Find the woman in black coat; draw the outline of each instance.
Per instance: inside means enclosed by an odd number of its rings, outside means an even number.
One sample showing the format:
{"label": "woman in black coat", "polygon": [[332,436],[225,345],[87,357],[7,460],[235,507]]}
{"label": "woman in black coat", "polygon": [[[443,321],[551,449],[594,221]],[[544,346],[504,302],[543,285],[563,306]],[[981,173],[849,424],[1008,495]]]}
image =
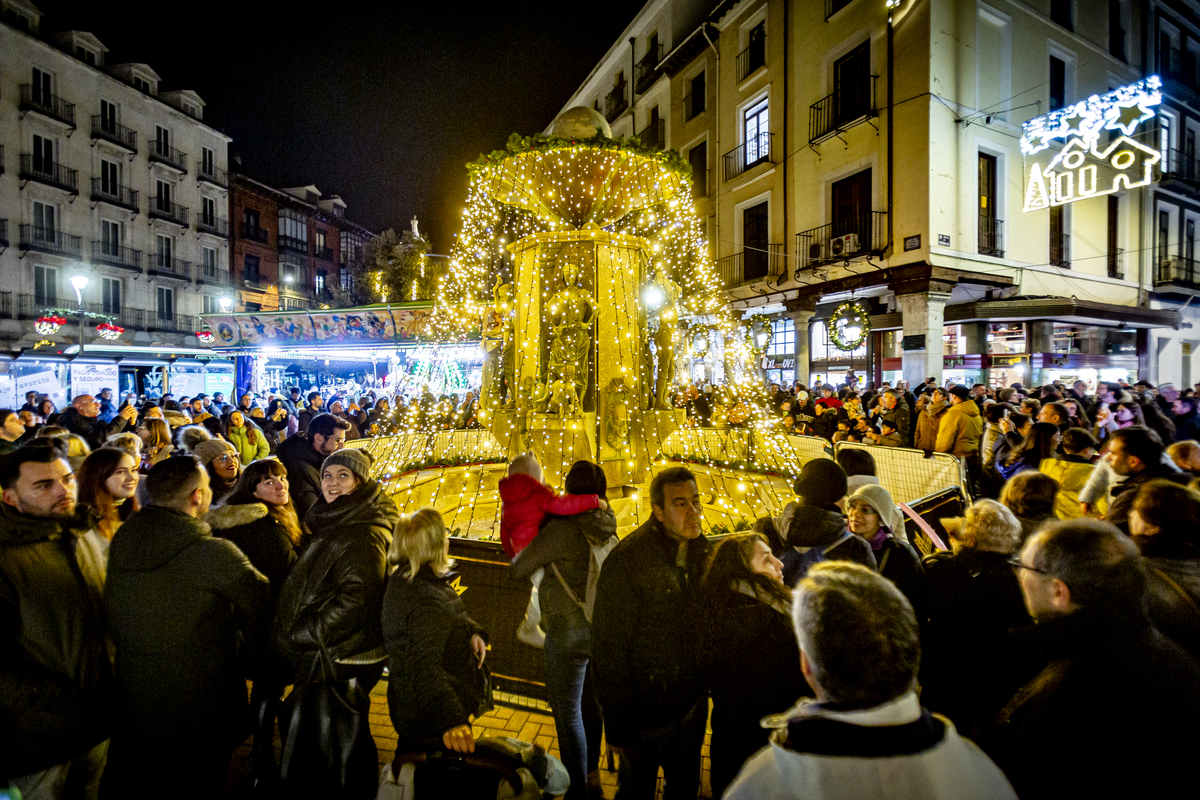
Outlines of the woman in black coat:
{"label": "woman in black coat", "polygon": [[894,583],[909,600],[920,619],[923,613],[924,599],[924,570],[917,552],[904,536],[902,515],[886,488],[877,484],[867,484],[859,488],[846,503],[849,530],[870,545],[880,574]]}
{"label": "woman in black coat", "polygon": [[714,550],[700,588],[698,619],[702,621],[699,652],[713,705],[710,748],[712,797],[720,797],[748,758],[767,744],[768,732],[760,724],[762,717],[787,711],[801,695],[811,695],[802,673],[798,645],[790,618],[791,592],[783,583],[782,563],[772,555],[765,536],[747,533],[724,540]]}
{"label": "woman in black coat", "polygon": [[[295,689],[285,702],[280,721],[283,746],[280,792],[348,798],[375,796],[378,777],[377,754],[368,723],[371,689],[381,676],[386,657],[379,615],[386,583],[386,556],[400,512],[370,475],[371,459],[364,450],[338,450],[323,461],[321,472],[321,495],[304,520],[313,537],[293,568],[280,595],[274,629],[275,640],[295,671]],[[331,724],[327,715],[331,709],[345,725]],[[327,698],[322,710],[313,707]]]}
{"label": "woman in black coat", "polygon": [[388,702],[390,715],[398,737],[397,754],[442,749],[465,753],[475,751],[471,719],[485,699],[483,662],[486,654],[485,631],[468,616],[465,606],[450,582],[454,576],[448,553],[449,543],[440,513],[428,508],[418,511],[399,526],[387,558],[394,571],[389,579],[383,604],[382,623],[389,665]]}

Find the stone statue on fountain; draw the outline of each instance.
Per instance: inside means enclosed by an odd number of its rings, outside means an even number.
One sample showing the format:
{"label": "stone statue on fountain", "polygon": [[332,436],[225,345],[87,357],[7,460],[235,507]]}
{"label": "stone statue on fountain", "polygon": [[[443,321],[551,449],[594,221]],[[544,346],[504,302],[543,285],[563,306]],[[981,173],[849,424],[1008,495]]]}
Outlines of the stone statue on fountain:
{"label": "stone statue on fountain", "polygon": [[485,352],[481,382],[480,407],[487,410],[499,407],[504,399],[504,390],[508,391],[508,401],[511,405],[515,399],[513,380],[514,355],[513,351],[512,288],[510,284],[503,283],[498,278],[493,293],[494,304],[485,314],[483,330],[481,336]]}
{"label": "stone statue on fountain", "polygon": [[[587,396],[589,373],[589,357],[592,340],[591,330],[596,312],[593,298],[580,285],[579,266],[565,262],[560,271],[564,287],[550,299],[547,309],[552,337],[549,353],[546,383],[550,387],[556,379],[570,384],[576,402],[583,401]],[[560,399],[556,404],[560,408],[571,405],[566,393],[560,388]]]}
{"label": "stone statue on fountain", "polygon": [[681,293],[680,285],[665,275],[657,275],[655,283],[662,292],[662,302],[657,311],[658,326],[653,339],[657,353],[657,365],[653,408],[661,410],[670,409],[669,398],[670,388],[675,376],[676,362],[674,337],[678,321],[678,303]]}

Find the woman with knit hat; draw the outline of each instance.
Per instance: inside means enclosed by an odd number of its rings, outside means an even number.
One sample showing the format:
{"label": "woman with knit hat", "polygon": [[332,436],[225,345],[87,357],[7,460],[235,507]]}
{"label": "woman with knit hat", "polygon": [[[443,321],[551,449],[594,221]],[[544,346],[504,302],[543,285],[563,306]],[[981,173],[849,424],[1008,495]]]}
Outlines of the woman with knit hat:
{"label": "woman with knit hat", "polygon": [[233,491],[240,473],[240,460],[236,449],[229,443],[221,439],[211,439],[197,443],[192,450],[192,455],[196,457],[208,472],[213,498],[211,503],[213,507],[219,506]]}
{"label": "woman with knit hat", "polygon": [[850,531],[870,545],[881,575],[891,580],[911,602],[920,619],[923,612],[923,585],[924,571],[919,556],[903,535],[903,515],[887,489],[880,485],[864,485],[857,490],[847,503]]}
{"label": "woman with knit hat", "polygon": [[[304,796],[374,797],[378,774],[377,754],[368,723],[371,690],[380,678],[387,657],[381,627],[381,610],[386,585],[387,553],[400,512],[370,474],[372,459],[366,451],[346,448],[326,457],[321,467],[321,493],[304,520],[313,537],[291,572],[280,595],[273,634],[276,643],[295,669],[295,689],[285,702],[279,719],[283,744],[280,797],[291,791]],[[342,709],[333,725],[322,710]]]}

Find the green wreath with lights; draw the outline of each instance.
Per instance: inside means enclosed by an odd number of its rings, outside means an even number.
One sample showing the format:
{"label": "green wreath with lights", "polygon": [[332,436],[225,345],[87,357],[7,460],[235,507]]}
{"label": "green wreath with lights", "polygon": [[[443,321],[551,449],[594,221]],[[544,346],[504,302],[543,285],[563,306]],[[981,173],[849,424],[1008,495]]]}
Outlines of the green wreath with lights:
{"label": "green wreath with lights", "polygon": [[[746,325],[747,338],[751,352],[757,357],[762,357],[769,349],[773,339],[773,327],[769,316],[759,313],[747,318]],[[766,338],[760,346],[757,339],[757,333],[766,333]]]}
{"label": "green wreath with lights", "polygon": [[[829,340],[837,349],[845,351],[852,351],[863,345],[870,332],[870,324],[868,312],[861,302],[854,301],[844,303],[836,308],[829,319],[827,327]],[[861,333],[853,339],[848,340],[843,337],[840,322],[858,320],[861,324]]]}

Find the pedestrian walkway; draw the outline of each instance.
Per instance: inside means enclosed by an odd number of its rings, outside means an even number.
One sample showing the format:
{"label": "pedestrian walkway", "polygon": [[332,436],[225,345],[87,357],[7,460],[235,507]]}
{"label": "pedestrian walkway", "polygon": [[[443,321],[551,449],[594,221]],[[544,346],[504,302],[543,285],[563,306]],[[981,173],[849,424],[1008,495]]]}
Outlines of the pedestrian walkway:
{"label": "pedestrian walkway", "polygon": [[[539,710],[522,710],[499,705],[491,712],[472,723],[476,738],[491,736],[507,737],[542,745],[551,755],[558,756],[558,748],[556,728],[548,707],[534,700]],[[395,753],[397,738],[388,713],[386,693],[387,683],[384,679],[373,689],[370,716],[370,727],[377,746],[380,766],[390,762]],[[250,761],[250,742],[248,740],[236,749],[231,767],[227,795],[234,798],[249,797],[251,784]],[[601,780],[604,799],[609,800],[615,797],[617,780],[616,771],[607,769],[607,745],[603,746],[601,760]],[[702,753],[702,767],[701,798],[710,798],[708,746],[710,732],[706,732]],[[497,692],[496,701],[503,702],[516,699]],[[275,743],[277,756],[280,746],[277,734]],[[522,706],[531,702],[521,698]]]}

